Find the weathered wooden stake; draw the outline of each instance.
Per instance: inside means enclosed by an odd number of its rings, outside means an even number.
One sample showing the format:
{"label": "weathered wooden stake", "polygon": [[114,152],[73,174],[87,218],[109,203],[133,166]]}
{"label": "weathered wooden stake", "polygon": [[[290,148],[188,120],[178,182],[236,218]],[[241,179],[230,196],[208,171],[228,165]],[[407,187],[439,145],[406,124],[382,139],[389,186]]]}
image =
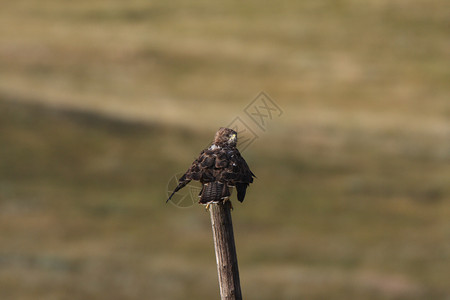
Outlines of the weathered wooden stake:
{"label": "weathered wooden stake", "polygon": [[231,205],[229,200],[224,203],[215,203],[210,205],[210,211],[213,234],[216,258],[221,299],[224,300],[238,300],[242,299],[236,250],[234,238],[232,221],[231,216]]}

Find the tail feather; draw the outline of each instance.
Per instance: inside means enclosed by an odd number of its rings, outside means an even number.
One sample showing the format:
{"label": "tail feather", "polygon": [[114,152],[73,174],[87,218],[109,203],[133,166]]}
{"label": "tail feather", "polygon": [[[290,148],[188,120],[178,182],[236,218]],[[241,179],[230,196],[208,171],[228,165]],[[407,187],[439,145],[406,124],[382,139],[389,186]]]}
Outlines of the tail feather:
{"label": "tail feather", "polygon": [[231,195],[230,190],[227,184],[226,183],[216,182],[211,182],[204,184],[204,185],[201,192],[200,193],[200,203],[205,204],[211,202],[219,202],[223,200],[225,198],[230,196]]}

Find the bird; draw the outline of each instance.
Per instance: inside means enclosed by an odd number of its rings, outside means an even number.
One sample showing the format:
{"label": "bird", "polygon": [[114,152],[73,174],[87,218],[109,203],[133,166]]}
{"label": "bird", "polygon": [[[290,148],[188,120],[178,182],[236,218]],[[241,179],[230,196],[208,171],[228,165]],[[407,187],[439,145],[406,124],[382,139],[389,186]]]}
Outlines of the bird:
{"label": "bird", "polygon": [[229,128],[221,127],[216,133],[213,141],[207,149],[202,150],[197,159],[195,159],[184,175],[180,178],[177,186],[169,197],[166,202],[170,201],[174,194],[184,187],[192,180],[202,182],[202,188],[199,194],[199,203],[206,205],[207,211],[211,203],[218,203],[230,200],[231,192],[231,188],[235,187],[237,191],[237,199],[242,203],[246,195],[247,187],[252,183],[255,176],[242,156],[237,148],[237,132]]}

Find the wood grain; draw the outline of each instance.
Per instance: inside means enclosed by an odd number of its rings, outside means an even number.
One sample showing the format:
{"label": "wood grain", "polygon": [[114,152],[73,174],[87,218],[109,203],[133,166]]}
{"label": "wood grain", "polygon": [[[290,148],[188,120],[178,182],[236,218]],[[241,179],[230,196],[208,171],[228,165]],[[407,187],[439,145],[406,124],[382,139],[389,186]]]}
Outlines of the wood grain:
{"label": "wood grain", "polygon": [[229,201],[222,203],[215,203],[210,205],[210,211],[213,234],[217,266],[221,300],[237,300],[242,299],[236,250],[231,215],[231,205]]}

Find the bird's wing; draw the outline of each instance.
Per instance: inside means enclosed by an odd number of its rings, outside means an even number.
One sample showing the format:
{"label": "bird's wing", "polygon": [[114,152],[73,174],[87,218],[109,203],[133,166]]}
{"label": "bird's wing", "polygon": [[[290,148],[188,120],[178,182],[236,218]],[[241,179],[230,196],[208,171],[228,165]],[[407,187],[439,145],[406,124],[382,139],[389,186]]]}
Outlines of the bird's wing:
{"label": "bird's wing", "polygon": [[177,192],[188,184],[191,180],[186,178],[186,174],[185,174],[178,180],[178,184],[177,186],[169,197],[166,201],[166,203],[171,200],[171,199],[174,195]]}
{"label": "bird's wing", "polygon": [[175,193],[187,185],[192,180],[196,180],[201,182],[204,184],[217,181],[220,182],[225,183],[224,190],[226,190],[227,186],[236,186],[238,199],[241,203],[245,198],[246,190],[249,184],[252,183],[255,176],[244,159],[236,148],[232,149],[221,149],[210,150],[209,148],[202,151],[197,159],[192,164],[183,176],[179,179],[179,183],[167,201],[171,199]]}
{"label": "bird's wing", "polygon": [[203,182],[210,182],[215,180],[213,169],[215,162],[215,158],[214,151],[206,149],[201,152],[199,156],[191,165],[184,175],[180,178],[177,186],[166,202],[167,202],[172,198],[174,194],[184,187],[192,180],[197,180]]}
{"label": "bird's wing", "polygon": [[218,156],[216,160],[216,166],[219,162],[223,168],[220,173],[219,179],[220,181],[228,183],[228,185],[236,187],[238,195],[238,200],[242,202],[245,197],[246,190],[249,184],[253,182],[253,177],[256,177],[250,169],[248,165],[237,149],[233,149],[226,152],[226,158],[223,158],[224,161],[218,159],[222,157]]}

